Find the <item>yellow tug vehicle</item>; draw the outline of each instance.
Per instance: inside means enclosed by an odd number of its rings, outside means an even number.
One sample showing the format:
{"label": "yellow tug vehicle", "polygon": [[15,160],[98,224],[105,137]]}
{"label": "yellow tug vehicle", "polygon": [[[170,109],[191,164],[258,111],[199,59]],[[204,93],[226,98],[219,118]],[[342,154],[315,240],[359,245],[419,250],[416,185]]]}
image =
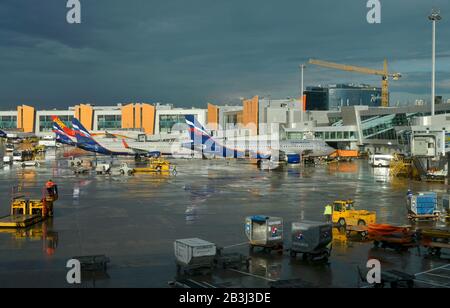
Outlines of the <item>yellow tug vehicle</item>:
{"label": "yellow tug vehicle", "polygon": [[148,166],[140,168],[135,168],[133,169],[133,173],[157,173],[172,174],[176,174],[176,168],[167,160],[166,160],[159,158],[152,158],[154,159],[150,159],[149,164]]}
{"label": "yellow tug vehicle", "polygon": [[332,220],[333,224],[336,224],[341,227],[350,226],[366,226],[370,224],[374,224],[376,221],[376,213],[365,210],[356,210],[354,206],[354,200],[337,200],[333,202],[333,209]]}

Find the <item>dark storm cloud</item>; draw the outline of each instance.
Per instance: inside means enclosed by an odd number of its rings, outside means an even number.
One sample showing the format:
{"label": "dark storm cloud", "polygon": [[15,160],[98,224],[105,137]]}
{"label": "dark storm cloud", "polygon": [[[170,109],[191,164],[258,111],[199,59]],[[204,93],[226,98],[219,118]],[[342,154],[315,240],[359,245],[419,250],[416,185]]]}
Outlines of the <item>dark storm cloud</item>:
{"label": "dark storm cloud", "polygon": [[[66,0],[3,0],[0,4],[0,48],[1,86],[0,107],[9,109],[22,102],[44,107],[68,106],[80,102],[107,104],[130,101],[169,102],[181,106],[204,106],[207,100],[224,103],[255,94],[282,97],[298,95],[298,65],[311,57],[357,65],[380,68],[385,57],[389,58],[391,71],[400,71],[405,76],[402,81],[391,82],[392,95],[397,100],[409,101],[414,97],[427,99],[430,86],[431,23],[426,18],[433,6],[441,8],[443,19],[438,25],[438,95],[449,95],[450,42],[443,38],[450,37],[450,5],[448,0],[423,1],[419,0],[382,0],[382,24],[370,26],[366,21],[366,0],[351,0],[255,1],[176,0],[166,1],[132,0],[82,0],[82,25],[68,25],[66,21]],[[347,82],[360,82],[378,85],[380,81],[377,77],[340,72],[309,66],[305,76],[307,85]]]}

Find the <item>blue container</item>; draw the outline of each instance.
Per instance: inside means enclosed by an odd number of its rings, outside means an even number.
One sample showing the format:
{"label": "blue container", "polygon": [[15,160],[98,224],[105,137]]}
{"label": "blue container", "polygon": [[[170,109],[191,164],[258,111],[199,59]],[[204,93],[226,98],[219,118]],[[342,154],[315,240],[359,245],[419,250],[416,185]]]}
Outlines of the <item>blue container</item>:
{"label": "blue container", "polygon": [[415,214],[420,215],[432,215],[435,211],[437,207],[437,194],[433,192],[427,192],[423,193],[419,193],[418,195],[414,195],[412,198],[412,205],[411,209]]}
{"label": "blue container", "polygon": [[287,154],[287,163],[290,164],[299,164],[301,159],[300,158],[300,154]]}

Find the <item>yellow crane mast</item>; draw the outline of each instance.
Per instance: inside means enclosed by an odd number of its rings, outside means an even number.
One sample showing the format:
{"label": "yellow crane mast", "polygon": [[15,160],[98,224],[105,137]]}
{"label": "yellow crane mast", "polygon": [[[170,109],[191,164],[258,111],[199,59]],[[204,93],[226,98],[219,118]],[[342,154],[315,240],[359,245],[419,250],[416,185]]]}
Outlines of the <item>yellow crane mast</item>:
{"label": "yellow crane mast", "polygon": [[384,60],[383,70],[380,70],[362,67],[341,64],[319,60],[314,59],[310,59],[309,62],[311,64],[333,69],[351,72],[355,72],[365,74],[373,75],[377,75],[382,77],[382,107],[389,107],[389,78],[392,78],[393,80],[397,80],[403,76],[399,73],[388,73],[388,66],[387,59]]}

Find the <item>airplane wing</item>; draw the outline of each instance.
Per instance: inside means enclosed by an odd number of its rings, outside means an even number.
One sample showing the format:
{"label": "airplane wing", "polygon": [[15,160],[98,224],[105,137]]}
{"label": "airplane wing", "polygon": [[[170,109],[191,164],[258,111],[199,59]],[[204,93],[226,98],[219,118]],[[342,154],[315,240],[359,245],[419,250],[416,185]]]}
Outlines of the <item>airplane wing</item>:
{"label": "airplane wing", "polygon": [[126,139],[122,139],[122,142],[125,148],[128,149],[132,150],[135,154],[149,156],[154,157],[158,157],[162,154],[161,153],[160,151],[148,151],[146,150],[133,147],[130,147],[126,141],[124,140]]}

